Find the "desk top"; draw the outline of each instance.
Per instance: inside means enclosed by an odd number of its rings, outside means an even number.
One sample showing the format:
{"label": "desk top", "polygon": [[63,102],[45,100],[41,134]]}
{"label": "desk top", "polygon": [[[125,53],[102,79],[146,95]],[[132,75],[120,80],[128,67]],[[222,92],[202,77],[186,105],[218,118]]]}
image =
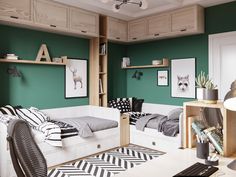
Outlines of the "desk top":
{"label": "desk top", "polygon": [[[139,166],[137,166],[119,174],[120,175],[116,175],[116,177],[142,177],[146,176],[147,177],[171,177],[175,175],[181,171],[187,168],[197,162],[204,163],[204,160],[196,158],[196,151],[192,149],[188,149],[180,150],[182,149],[178,149],[171,152],[169,153],[147,162]],[[219,166],[216,166],[220,169],[217,172],[212,175],[212,177],[216,177],[220,176],[225,177],[235,177],[236,175],[236,171],[230,170],[232,169],[227,168],[227,164],[228,164],[235,159],[231,158],[220,157],[219,164]]]}

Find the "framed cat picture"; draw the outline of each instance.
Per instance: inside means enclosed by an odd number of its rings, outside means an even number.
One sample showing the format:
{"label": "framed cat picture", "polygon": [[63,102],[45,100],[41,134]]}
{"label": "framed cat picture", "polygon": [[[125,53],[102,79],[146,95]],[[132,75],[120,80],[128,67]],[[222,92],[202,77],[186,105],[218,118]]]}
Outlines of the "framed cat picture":
{"label": "framed cat picture", "polygon": [[194,58],[185,58],[183,59],[172,59],[171,62],[171,95],[172,97],[189,98],[195,98],[195,90],[196,92],[195,85],[195,75],[196,71],[195,67],[196,59]]}

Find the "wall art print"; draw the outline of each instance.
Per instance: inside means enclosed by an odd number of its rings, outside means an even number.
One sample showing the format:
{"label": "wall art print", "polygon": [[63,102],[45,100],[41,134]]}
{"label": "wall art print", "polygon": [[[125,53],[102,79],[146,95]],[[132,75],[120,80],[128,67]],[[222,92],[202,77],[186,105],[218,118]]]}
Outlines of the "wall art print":
{"label": "wall art print", "polygon": [[65,98],[66,98],[87,97],[88,91],[87,78],[87,60],[83,59],[79,59],[73,58],[75,59],[69,59],[67,60],[67,64],[65,67]]}
{"label": "wall art print", "polygon": [[183,59],[175,59],[171,60],[171,95],[172,97],[191,98],[195,98],[195,58],[187,58]]}

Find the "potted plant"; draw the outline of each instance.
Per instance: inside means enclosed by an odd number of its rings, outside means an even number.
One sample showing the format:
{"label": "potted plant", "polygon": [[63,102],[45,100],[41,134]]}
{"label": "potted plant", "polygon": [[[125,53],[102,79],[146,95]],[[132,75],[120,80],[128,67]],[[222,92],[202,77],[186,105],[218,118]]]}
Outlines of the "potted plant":
{"label": "potted plant", "polygon": [[206,89],[206,84],[209,80],[209,77],[207,76],[205,76],[205,72],[201,71],[199,75],[198,75],[196,79],[197,89],[197,99],[200,101],[204,100],[203,99],[203,94],[205,87]]}
{"label": "potted plant", "polygon": [[203,101],[206,103],[212,104],[216,104],[218,99],[218,89],[216,89],[217,86],[213,84],[213,81],[212,80],[208,80],[206,83],[205,87],[206,85],[206,87],[203,91]]}

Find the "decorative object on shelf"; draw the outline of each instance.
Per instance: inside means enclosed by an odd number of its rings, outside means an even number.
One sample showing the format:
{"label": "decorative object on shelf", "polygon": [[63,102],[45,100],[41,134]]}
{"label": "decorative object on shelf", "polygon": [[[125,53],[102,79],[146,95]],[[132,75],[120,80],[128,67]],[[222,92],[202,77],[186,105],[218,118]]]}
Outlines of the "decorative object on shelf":
{"label": "decorative object on shelf", "polygon": [[212,104],[216,104],[218,99],[218,89],[215,88],[218,86],[214,85],[212,80],[208,80],[206,83],[206,87],[207,88],[203,89],[203,101],[206,103]]}
{"label": "decorative object on shelf", "polygon": [[7,73],[12,76],[15,77],[22,77],[22,73],[18,70],[17,69],[15,65],[14,67],[10,67],[7,69]]}
{"label": "decorative object on shelf", "polygon": [[6,54],[5,59],[7,59],[11,60],[9,59],[14,60],[18,60],[18,56],[17,56],[14,54]]}
{"label": "decorative object on shelf", "polygon": [[143,72],[141,72],[137,70],[136,70],[133,75],[132,78],[134,78],[138,80],[142,79],[141,78],[142,75],[143,77]]}
{"label": "decorative object on shelf", "polygon": [[40,62],[38,61],[42,61],[42,59],[44,59],[48,62],[51,62],[51,58],[50,58],[48,50],[46,44],[42,44],[39,50],[37,55],[36,60],[36,61]]}
{"label": "decorative object on shelf", "polygon": [[[224,106],[225,108],[235,112],[236,110],[236,79],[231,85],[230,91],[227,93],[224,99]],[[232,161],[229,165],[228,163],[227,167],[233,170],[236,170],[236,160]],[[234,141],[236,141],[236,139],[234,136]]]}
{"label": "decorative object on shelf", "polygon": [[195,58],[188,58],[184,59],[175,59],[171,60],[171,93],[172,97],[192,98],[195,98]]}
{"label": "decorative object on shelf", "polygon": [[122,60],[122,68],[124,68],[128,66],[130,66],[130,58],[128,57],[123,57]]}
{"label": "decorative object on shelf", "polygon": [[67,60],[67,64],[65,67],[65,98],[88,97],[87,96],[87,88],[88,90],[87,81],[87,60],[85,59],[77,59],[73,58],[75,59],[69,59]]}
{"label": "decorative object on shelf", "polygon": [[147,9],[148,5],[147,1],[145,0],[138,0],[140,1],[134,0],[101,0],[101,2],[106,3],[110,1],[115,1],[115,2],[112,7],[112,10],[115,12],[119,12],[121,6],[123,5],[132,4],[137,5],[142,9]]}
{"label": "decorative object on shelf", "polygon": [[152,65],[161,65],[162,64],[162,60],[152,60]]}
{"label": "decorative object on shelf", "polygon": [[53,62],[58,63],[63,63],[63,59],[58,57],[56,57],[52,59]]}
{"label": "decorative object on shelf", "polygon": [[106,55],[106,43],[101,43],[100,46],[100,52],[99,50],[100,55]]}
{"label": "decorative object on shelf", "polygon": [[200,73],[195,80],[197,85],[197,97],[198,101],[202,101],[203,99],[203,94],[205,87],[206,89],[206,84],[209,80],[209,76],[207,76],[209,75],[205,76],[205,72],[201,71]]}
{"label": "decorative object on shelf", "polygon": [[168,70],[164,70],[166,71],[157,71],[157,85],[160,86],[168,86]]}

